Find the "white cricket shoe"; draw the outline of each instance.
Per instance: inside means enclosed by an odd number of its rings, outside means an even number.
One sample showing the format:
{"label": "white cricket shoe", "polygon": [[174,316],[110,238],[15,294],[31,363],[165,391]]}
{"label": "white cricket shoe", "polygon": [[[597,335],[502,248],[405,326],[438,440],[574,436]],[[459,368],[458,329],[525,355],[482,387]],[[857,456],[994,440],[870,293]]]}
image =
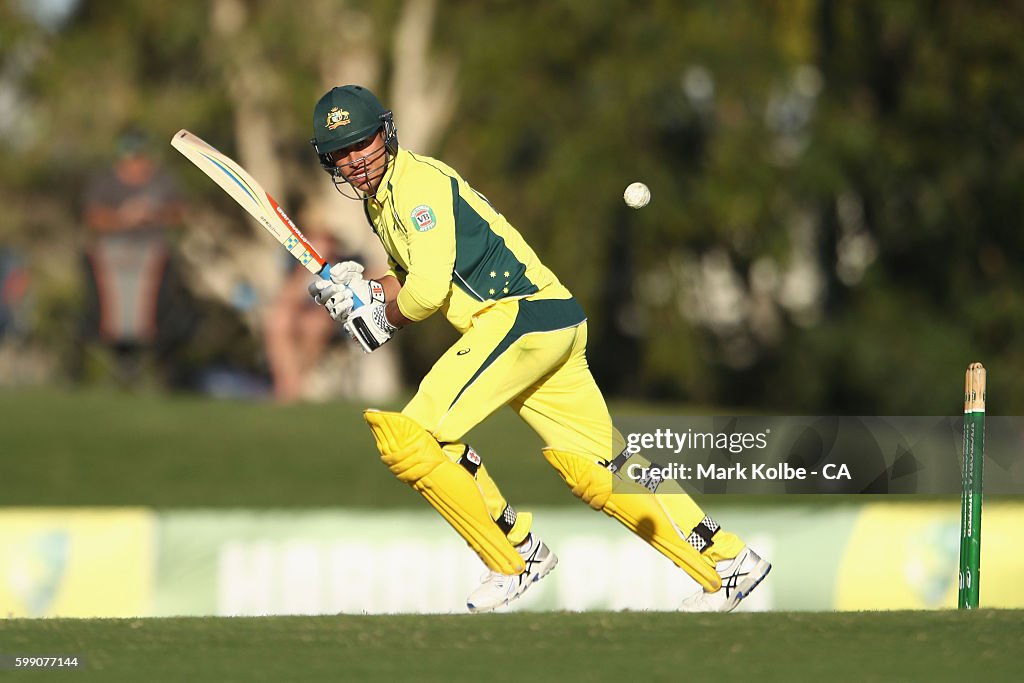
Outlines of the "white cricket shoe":
{"label": "white cricket shoe", "polygon": [[749,547],[745,547],[736,558],[718,562],[716,568],[722,580],[722,586],[718,591],[711,593],[702,590],[684,599],[679,611],[690,612],[730,612],[757,587],[770,571],[772,565],[763,559]]}
{"label": "white cricket shoe", "polygon": [[558,561],[557,556],[541,541],[531,534],[516,549],[525,560],[526,568],[520,575],[510,575],[489,571],[483,576],[481,585],[468,596],[467,605],[469,611],[475,613],[491,611],[507,604],[520,596],[532,585],[548,574],[556,565]]}

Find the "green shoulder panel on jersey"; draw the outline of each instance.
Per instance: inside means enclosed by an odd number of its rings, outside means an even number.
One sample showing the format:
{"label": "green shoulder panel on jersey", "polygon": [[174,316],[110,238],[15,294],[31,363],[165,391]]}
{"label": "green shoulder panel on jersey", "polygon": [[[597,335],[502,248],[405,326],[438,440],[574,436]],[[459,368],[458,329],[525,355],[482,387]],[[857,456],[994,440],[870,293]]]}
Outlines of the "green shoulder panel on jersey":
{"label": "green shoulder panel on jersey", "polygon": [[456,232],[456,258],[453,282],[468,295],[480,301],[526,296],[538,292],[538,288],[526,275],[526,267],[507,246],[502,238],[493,231],[487,221],[461,196],[457,179],[451,178],[451,183]]}

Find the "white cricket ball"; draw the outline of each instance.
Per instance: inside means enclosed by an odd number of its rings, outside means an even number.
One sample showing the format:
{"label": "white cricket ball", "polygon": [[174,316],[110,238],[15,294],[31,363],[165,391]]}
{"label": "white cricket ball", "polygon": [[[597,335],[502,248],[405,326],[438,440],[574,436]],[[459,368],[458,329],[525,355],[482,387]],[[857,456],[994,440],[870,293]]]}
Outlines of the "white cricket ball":
{"label": "white cricket ball", "polygon": [[626,188],[623,196],[626,204],[630,207],[635,209],[639,209],[647,205],[652,197],[649,189],[643,182],[634,182]]}

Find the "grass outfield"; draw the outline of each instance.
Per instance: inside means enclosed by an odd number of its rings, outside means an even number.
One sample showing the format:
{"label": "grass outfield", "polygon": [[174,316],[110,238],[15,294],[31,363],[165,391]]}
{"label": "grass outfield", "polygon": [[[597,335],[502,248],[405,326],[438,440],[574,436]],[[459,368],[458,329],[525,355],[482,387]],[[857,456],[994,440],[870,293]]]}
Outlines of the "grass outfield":
{"label": "grass outfield", "polygon": [[[328,507],[418,508],[423,504],[392,478],[380,462],[372,437],[361,416],[363,404],[345,403],[281,407],[268,403],[217,400],[196,396],[164,396],[92,391],[0,390],[0,470],[3,474],[0,506],[50,506],[247,507],[251,508]],[[529,504],[572,504],[563,484],[542,459],[540,440],[507,408],[470,434],[470,439],[487,458],[488,465],[510,490],[530,492]]]}
{"label": "grass outfield", "polygon": [[24,680],[225,682],[230,681],[605,681],[609,682],[727,680],[776,681],[1004,681],[1021,679],[1018,654],[1024,643],[1024,612],[983,610],[972,612],[790,613],[687,615],[668,613],[523,613],[471,616],[362,616],[112,620],[0,620],[0,654],[79,655],[85,666],[77,671],[35,671]]}
{"label": "grass outfield", "polygon": [[[0,389],[0,506],[140,506],[154,508],[308,508],[423,509],[422,501],[390,476],[380,462],[370,433],[362,418],[363,404],[345,402],[281,407],[269,403],[219,400],[192,395],[138,395],[105,391],[16,390]],[[541,440],[508,408],[499,410],[466,437],[482,455],[506,495],[516,506],[572,506],[578,504],[540,453]],[[616,403],[612,414],[708,414],[707,408]],[[728,496],[729,504],[772,503],[773,496]],[[842,504],[844,496],[801,496],[801,503]],[[792,502],[792,496],[781,496],[775,502]]]}
{"label": "grass outfield", "polygon": [[[339,403],[280,407],[270,403],[217,400],[193,395],[136,395],[106,391],[14,390],[0,390],[0,506],[142,506],[159,508],[232,507],[261,508],[421,508],[422,502],[392,478],[379,461],[372,437],[362,417],[363,404]],[[574,505],[572,496],[541,454],[541,440],[508,408],[500,410],[466,437],[483,456],[489,469],[516,505]],[[641,405],[618,405],[615,414],[645,410]]]}

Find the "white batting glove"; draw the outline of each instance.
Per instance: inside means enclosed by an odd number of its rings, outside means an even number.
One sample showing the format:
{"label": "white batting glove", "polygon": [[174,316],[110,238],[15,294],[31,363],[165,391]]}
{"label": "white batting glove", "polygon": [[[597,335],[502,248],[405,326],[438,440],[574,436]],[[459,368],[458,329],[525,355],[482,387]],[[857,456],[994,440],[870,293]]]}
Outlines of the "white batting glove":
{"label": "white batting glove", "polygon": [[353,309],[374,301],[384,302],[384,292],[381,284],[374,280],[367,280],[362,277],[363,266],[352,260],[333,265],[329,272],[330,280],[316,280],[309,285],[308,292],[317,304],[323,305],[333,319],[344,325]]}
{"label": "white batting glove", "polygon": [[365,353],[371,353],[391,339],[392,335],[400,328],[391,324],[387,319],[385,313],[385,303],[375,301],[353,310],[344,324],[344,328],[349,334],[361,347]]}
{"label": "white batting glove", "polygon": [[364,266],[358,262],[352,261],[345,261],[333,265],[330,270],[331,280],[336,283],[344,285],[349,285],[353,280],[363,279]]}

